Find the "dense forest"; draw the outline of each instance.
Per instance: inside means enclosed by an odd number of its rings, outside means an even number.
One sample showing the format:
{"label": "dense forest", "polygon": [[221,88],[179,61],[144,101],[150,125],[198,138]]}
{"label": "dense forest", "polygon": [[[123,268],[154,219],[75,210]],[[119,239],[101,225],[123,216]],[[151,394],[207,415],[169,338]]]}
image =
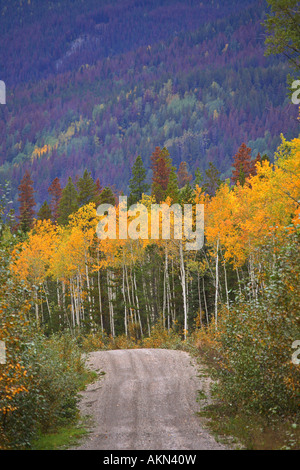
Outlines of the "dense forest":
{"label": "dense forest", "polygon": [[[7,104],[0,107],[0,345],[5,344],[5,362],[0,354],[0,449],[33,449],[38,438],[78,419],[78,392],[90,379],[82,353],[103,349],[156,347],[182,349],[202,358],[216,382],[214,392],[218,405],[218,422],[239,423],[229,431],[241,430],[245,445],[263,447],[266,434],[271,448],[299,448],[299,409],[300,369],[292,347],[300,337],[300,267],[299,248],[300,226],[300,162],[299,109],[291,101],[288,88],[291,61],[298,73],[294,52],[300,53],[297,1],[261,1],[156,1],[84,1],[45,2],[12,0],[0,5],[3,52],[0,59],[1,78],[7,86]],[[171,237],[99,239],[96,228],[101,218],[96,210],[102,203],[111,205],[120,219],[119,195],[128,195],[128,204],[144,204],[151,224],[151,203],[161,204],[162,211],[174,205],[204,206],[204,244],[200,250],[186,250],[186,237],[175,238],[174,218],[170,219]],[[293,48],[293,57],[283,58],[284,46]],[[266,43],[272,55],[266,57]]]}
{"label": "dense forest", "polygon": [[[286,87],[287,65],[280,57],[265,57],[263,21],[266,10],[265,2],[253,1],[242,2],[224,0],[219,2],[156,2],[110,2],[109,6],[99,7],[99,2],[62,2],[55,6],[49,1],[47,15],[39,2],[7,2],[2,11],[3,36],[0,69],[7,88],[7,105],[0,108],[0,180],[10,180],[13,190],[14,206],[17,211],[17,189],[25,170],[29,170],[35,182],[37,208],[48,197],[47,188],[57,176],[65,186],[68,177],[81,177],[86,167],[103,186],[112,185],[127,194],[131,169],[137,156],[141,154],[148,173],[148,183],[151,179],[150,156],[156,146],[167,147],[176,166],[185,160],[193,173],[198,166],[203,173],[212,161],[224,178],[230,176],[232,159],[242,142],[247,142],[255,158],[258,152],[272,156],[280,142],[281,131],[288,139],[297,136],[297,110],[289,100]],[[16,23],[21,14],[21,24]]]}

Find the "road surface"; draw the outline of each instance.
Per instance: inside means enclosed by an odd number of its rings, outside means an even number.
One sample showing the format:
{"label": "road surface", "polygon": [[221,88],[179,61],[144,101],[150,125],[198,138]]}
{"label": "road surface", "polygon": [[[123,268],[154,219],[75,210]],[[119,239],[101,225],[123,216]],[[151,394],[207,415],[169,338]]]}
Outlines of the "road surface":
{"label": "road surface", "polygon": [[205,450],[226,449],[220,444],[201,426],[200,418],[195,413],[200,410],[200,404],[197,400],[197,390],[204,390],[207,394],[208,388],[207,379],[198,376],[199,370],[192,358],[186,352],[161,349],[134,349],[128,350],[99,351],[90,354],[88,363],[91,369],[104,371],[105,375],[96,382],[92,384],[83,392],[80,407],[82,415],[91,415],[94,423],[89,436],[75,449],[86,450]]}

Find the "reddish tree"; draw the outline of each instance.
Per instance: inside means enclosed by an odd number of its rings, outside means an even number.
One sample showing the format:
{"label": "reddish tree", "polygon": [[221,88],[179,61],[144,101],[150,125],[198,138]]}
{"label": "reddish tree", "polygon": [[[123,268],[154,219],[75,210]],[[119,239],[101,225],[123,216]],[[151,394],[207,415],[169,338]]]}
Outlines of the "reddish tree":
{"label": "reddish tree", "polygon": [[103,191],[103,187],[101,185],[99,177],[98,177],[95,183],[96,187],[96,191],[95,202],[97,207],[99,204],[100,199],[102,191]]}
{"label": "reddish tree", "polygon": [[34,196],[33,182],[29,173],[27,169],[18,188],[19,194],[18,201],[20,202],[20,206],[19,211],[20,213],[18,217],[19,220],[18,227],[25,232],[29,231],[32,227],[35,213],[34,208],[36,204]]}
{"label": "reddish tree", "polygon": [[256,164],[259,162],[263,161],[262,160],[260,153],[258,153],[256,158],[251,163],[252,167],[251,165],[251,175],[254,176],[257,174]]}
{"label": "reddish tree", "polygon": [[163,201],[168,187],[170,173],[171,171],[171,161],[168,150],[165,148],[156,147],[154,151],[151,156],[151,166],[153,174],[152,177],[152,195],[155,196],[156,201],[159,202]]}
{"label": "reddish tree", "polygon": [[178,183],[179,188],[180,188],[184,187],[187,183],[191,182],[192,178],[192,176],[188,171],[187,164],[184,160],[183,162],[181,162],[177,173]]}
{"label": "reddish tree", "polygon": [[232,172],[231,182],[234,184],[241,183],[239,184],[243,185],[247,179],[252,174],[253,170],[253,163],[251,159],[251,148],[248,148],[245,143],[243,143],[234,157],[234,161],[233,165],[234,169]]}
{"label": "reddish tree", "polygon": [[48,191],[51,195],[52,197],[50,205],[51,210],[52,214],[52,219],[53,221],[57,221],[59,204],[61,199],[62,194],[62,190],[59,179],[57,176],[53,181],[51,185],[49,186]]}
{"label": "reddish tree", "polygon": [[101,193],[103,188],[102,188],[99,177],[98,177],[95,184],[96,184],[97,190],[99,194]]}

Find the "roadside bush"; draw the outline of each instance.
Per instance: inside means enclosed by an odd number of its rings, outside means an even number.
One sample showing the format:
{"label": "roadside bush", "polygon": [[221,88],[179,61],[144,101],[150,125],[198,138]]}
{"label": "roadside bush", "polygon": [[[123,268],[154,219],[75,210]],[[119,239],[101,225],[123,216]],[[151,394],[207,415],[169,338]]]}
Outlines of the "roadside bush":
{"label": "roadside bush", "polygon": [[252,410],[264,414],[292,415],[299,412],[300,396],[300,366],[293,363],[292,358],[293,351],[292,346],[294,341],[300,339],[300,319],[299,315],[300,307],[300,267],[299,234],[291,233],[286,236],[284,247],[277,251],[270,269],[266,274],[266,280],[264,289],[257,301],[241,300],[233,305],[228,309],[224,306],[218,319],[217,330],[213,322],[207,330],[199,330],[195,335],[195,344],[213,366],[212,370],[217,381],[217,394],[220,399],[228,404],[234,409]]}
{"label": "roadside bush", "polygon": [[85,368],[80,351],[74,338],[68,334],[56,335],[48,339],[41,335],[36,337],[29,343],[25,345],[22,357],[24,367],[27,371],[26,385],[26,391],[19,393],[14,402],[14,412],[9,415],[5,424],[5,435],[10,448],[27,448],[35,437],[40,433],[48,432],[65,423],[73,420],[77,414],[78,392],[82,386],[84,381]]}
{"label": "roadside bush", "polygon": [[158,348],[175,349],[179,349],[181,346],[182,340],[181,336],[172,329],[168,330],[164,328],[161,322],[157,322],[151,329],[151,336],[143,339],[142,343],[142,347],[147,348]]}

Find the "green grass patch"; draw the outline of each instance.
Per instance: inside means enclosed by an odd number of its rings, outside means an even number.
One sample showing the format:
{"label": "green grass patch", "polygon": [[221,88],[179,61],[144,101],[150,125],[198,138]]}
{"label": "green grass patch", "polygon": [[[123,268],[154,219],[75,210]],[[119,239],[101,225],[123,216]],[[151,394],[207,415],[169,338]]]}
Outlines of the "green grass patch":
{"label": "green grass patch", "polygon": [[86,427],[86,424],[70,424],[60,428],[54,432],[45,434],[40,436],[34,441],[32,446],[32,450],[60,450],[67,449],[71,447],[79,445],[80,442],[89,432]]}
{"label": "green grass patch", "polygon": [[226,444],[239,448],[250,450],[300,450],[300,425],[299,418],[294,417],[264,416],[255,414],[245,413],[242,411],[235,412],[225,405],[214,404],[206,406],[198,415],[205,419],[205,425],[214,435],[219,440]]}

